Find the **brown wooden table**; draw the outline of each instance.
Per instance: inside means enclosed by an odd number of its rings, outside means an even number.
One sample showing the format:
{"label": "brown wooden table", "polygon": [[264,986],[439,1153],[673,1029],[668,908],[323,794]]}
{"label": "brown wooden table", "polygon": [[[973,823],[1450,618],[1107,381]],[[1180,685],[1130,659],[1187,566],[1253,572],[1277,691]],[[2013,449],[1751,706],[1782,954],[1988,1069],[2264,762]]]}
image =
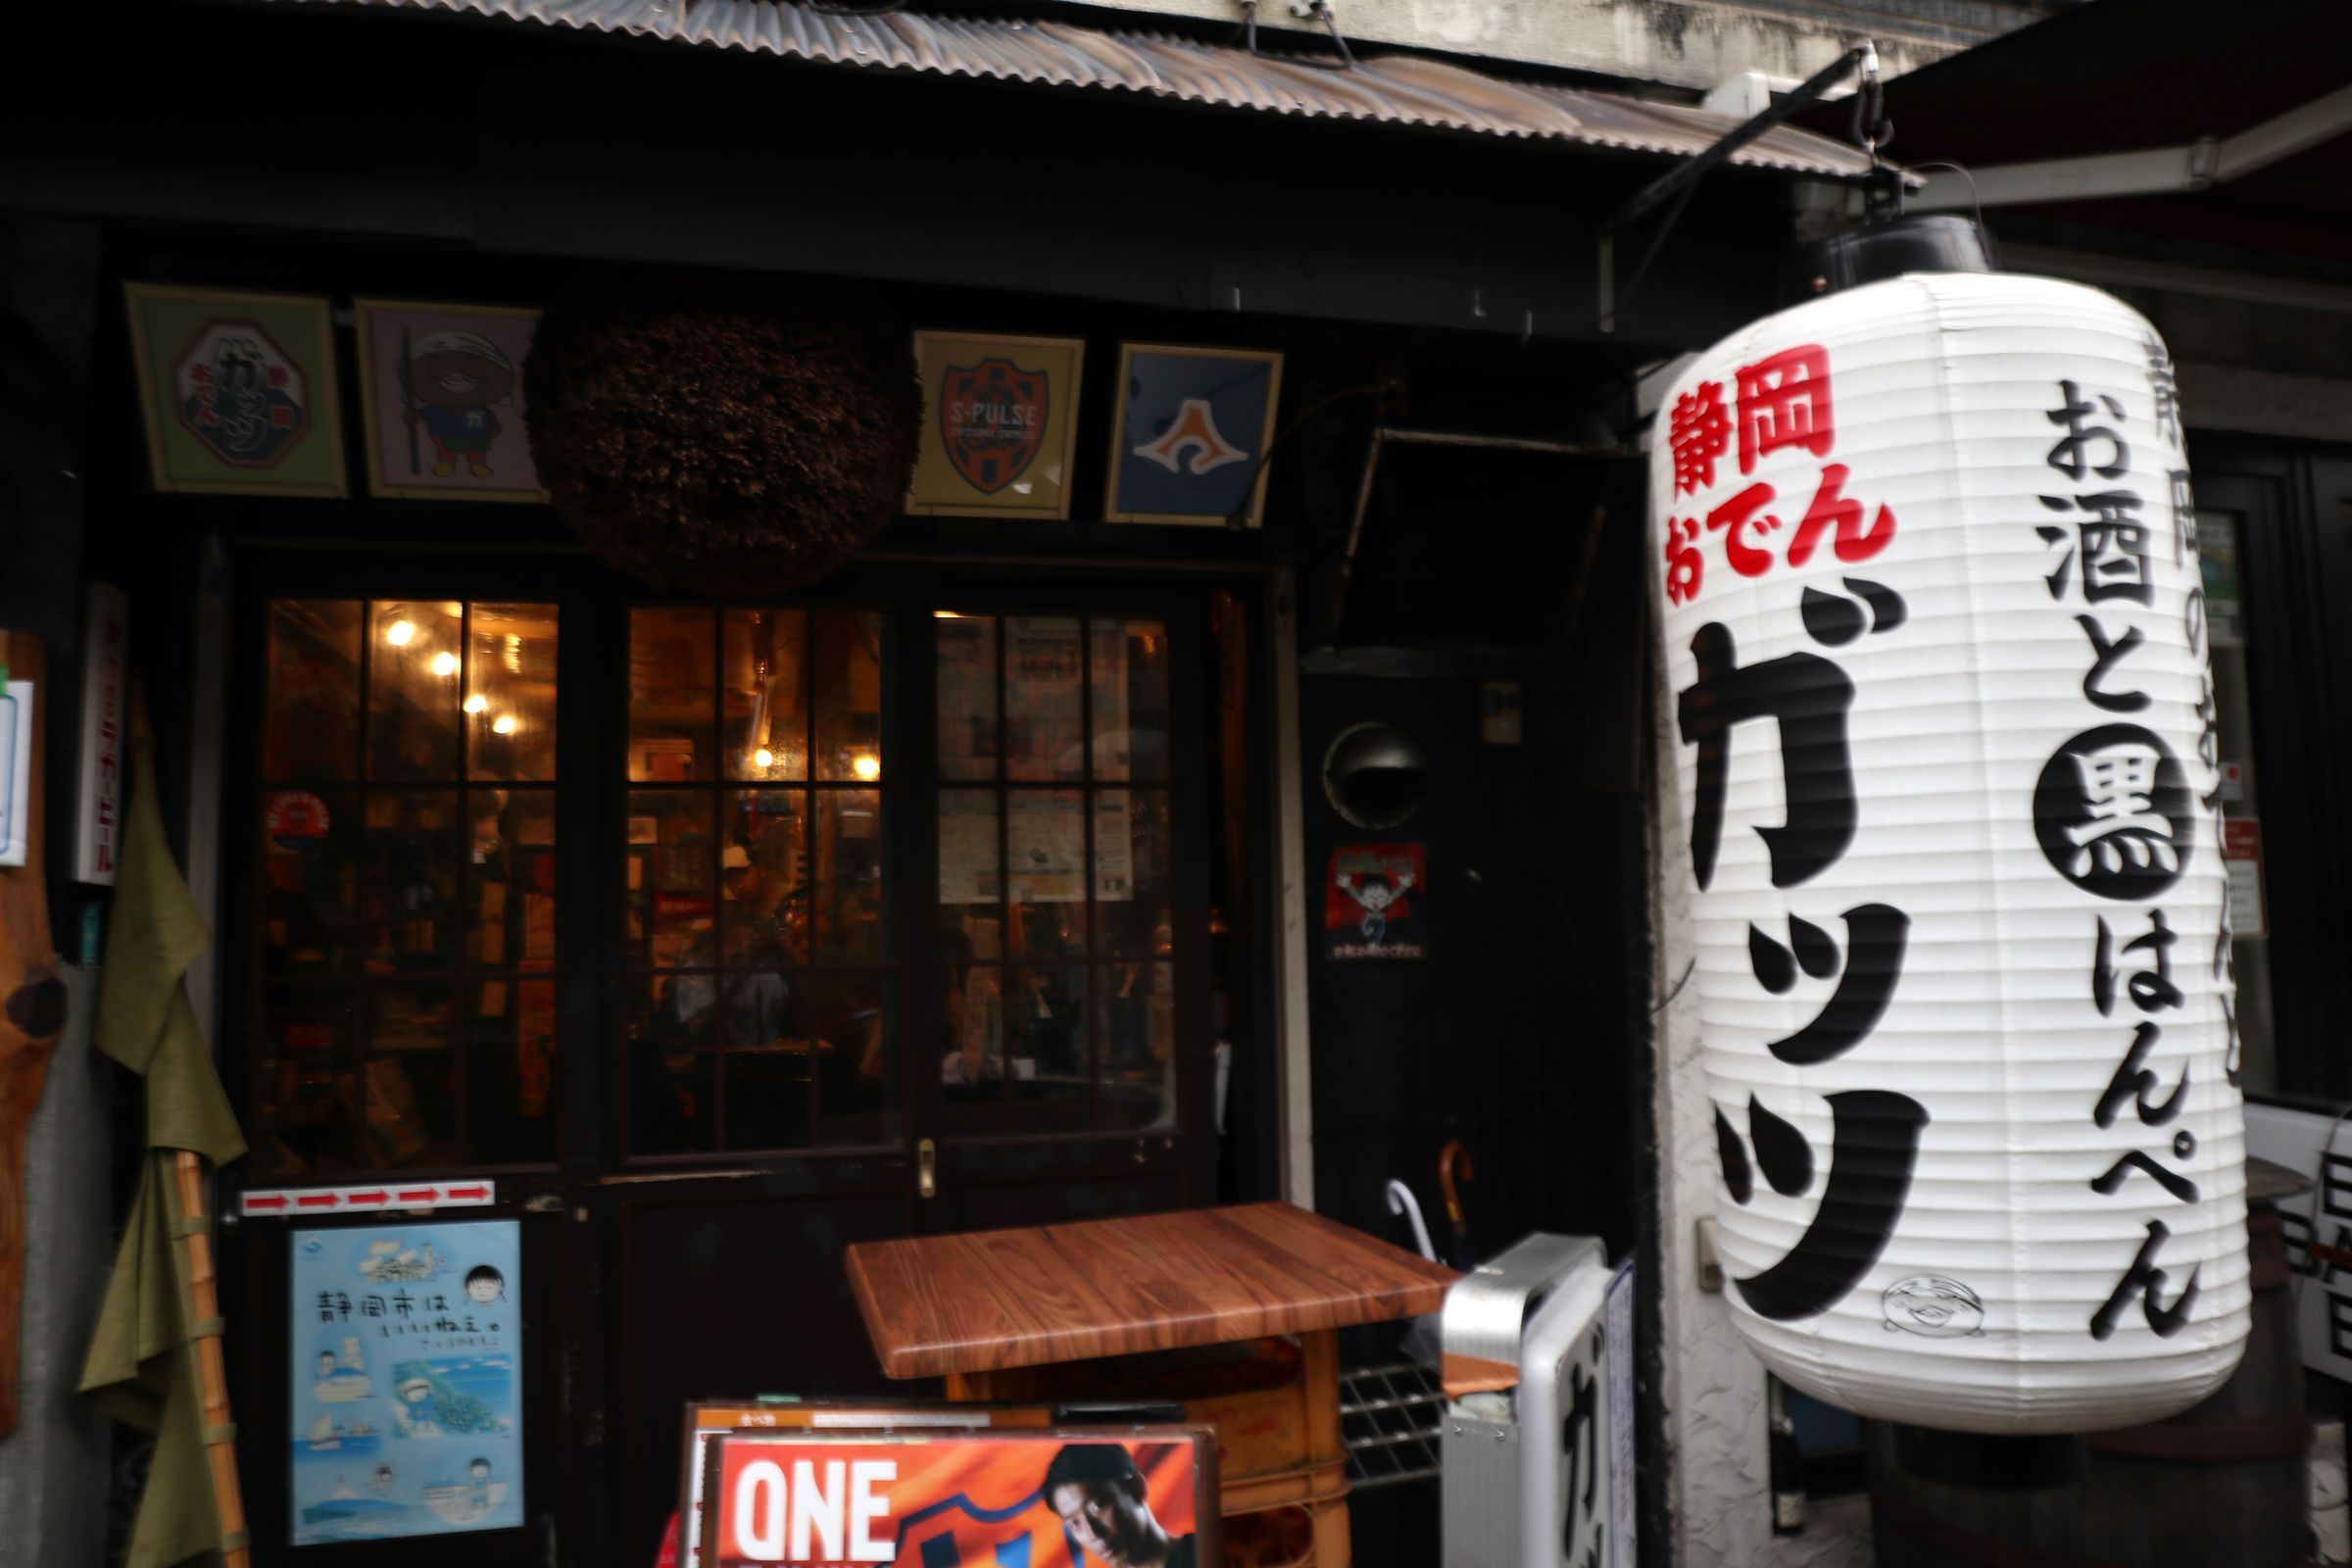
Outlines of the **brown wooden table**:
{"label": "brown wooden table", "polygon": [[[1227,1517],[1298,1502],[1313,1514],[1316,1568],[1348,1568],[1348,1549],[1336,1330],[1437,1311],[1454,1272],[1321,1216],[1282,1203],[1260,1203],[1100,1221],[854,1245],[847,1250],[847,1271],[884,1372],[895,1379],[944,1375],[950,1398],[999,1402],[1101,1393],[1100,1359],[1295,1336],[1302,1370],[1291,1392],[1300,1402],[1296,1455],[1220,1481]],[[1260,1392],[1229,1404],[1258,1414],[1275,1396]],[[1231,1466],[1234,1435],[1221,1425]]]}

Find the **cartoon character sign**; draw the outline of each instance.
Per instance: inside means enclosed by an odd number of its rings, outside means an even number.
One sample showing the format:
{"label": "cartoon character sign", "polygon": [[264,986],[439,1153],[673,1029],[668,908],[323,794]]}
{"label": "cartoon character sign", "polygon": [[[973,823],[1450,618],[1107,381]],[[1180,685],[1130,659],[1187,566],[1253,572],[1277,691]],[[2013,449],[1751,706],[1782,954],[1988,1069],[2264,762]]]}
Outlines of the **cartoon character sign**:
{"label": "cartoon character sign", "polygon": [[514,1219],[293,1231],[291,1238],[291,1542],[295,1545],[521,1526],[523,1522],[519,1226]]}
{"label": "cartoon character sign", "polygon": [[492,478],[491,447],[504,428],[495,412],[497,406],[511,403],[517,379],[515,366],[496,345],[473,331],[451,330],[433,333],[415,343],[395,368],[407,399],[402,416],[406,423],[422,425],[434,448],[432,473],[449,478],[462,461],[472,478]]}
{"label": "cartoon character sign", "polygon": [[1415,843],[1345,847],[1335,850],[1326,886],[1325,956],[1335,959],[1417,959],[1427,957],[1426,875],[1424,847]]}
{"label": "cartoon character sign", "polygon": [[538,501],[542,497],[524,423],[521,373],[537,324],[536,311],[488,307],[443,306],[362,300],[357,305],[371,490],[377,495]]}

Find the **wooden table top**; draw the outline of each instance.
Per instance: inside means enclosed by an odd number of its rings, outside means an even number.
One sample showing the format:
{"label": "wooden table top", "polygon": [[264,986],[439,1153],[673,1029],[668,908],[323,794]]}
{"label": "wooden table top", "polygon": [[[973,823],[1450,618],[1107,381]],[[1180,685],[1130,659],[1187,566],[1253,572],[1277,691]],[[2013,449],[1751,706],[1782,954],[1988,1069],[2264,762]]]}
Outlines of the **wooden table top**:
{"label": "wooden table top", "polygon": [[1439,1310],[1455,1272],[1346,1226],[1286,1203],[1269,1202],[1077,1223],[853,1245],[847,1250],[846,1268],[884,1371],[894,1379],[975,1372],[1175,1348],[1403,1318]]}

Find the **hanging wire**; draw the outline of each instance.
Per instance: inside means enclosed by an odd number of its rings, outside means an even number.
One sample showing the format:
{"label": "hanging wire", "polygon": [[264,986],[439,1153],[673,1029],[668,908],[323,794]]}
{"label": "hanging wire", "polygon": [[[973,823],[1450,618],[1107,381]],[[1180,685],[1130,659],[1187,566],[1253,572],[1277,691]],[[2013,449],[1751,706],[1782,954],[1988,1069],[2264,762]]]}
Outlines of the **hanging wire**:
{"label": "hanging wire", "polygon": [[1323,22],[1340,55],[1342,63],[1340,70],[1353,70],[1355,63],[1346,40],[1339,30],[1328,0],[1307,0],[1311,14]]}
{"label": "hanging wire", "polygon": [[1972,194],[1972,208],[1975,220],[1981,227],[1984,222],[1981,200],[1977,183],[1971,171],[1959,163],[1939,160],[1908,166],[1913,172],[1930,170],[1948,170],[1961,175],[1969,184]]}

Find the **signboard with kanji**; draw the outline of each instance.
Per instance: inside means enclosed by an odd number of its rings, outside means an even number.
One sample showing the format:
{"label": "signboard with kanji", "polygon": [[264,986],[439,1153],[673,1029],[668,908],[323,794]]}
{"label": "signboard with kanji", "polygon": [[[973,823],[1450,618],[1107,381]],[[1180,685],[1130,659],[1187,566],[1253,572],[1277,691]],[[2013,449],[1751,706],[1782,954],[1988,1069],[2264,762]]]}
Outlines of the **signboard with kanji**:
{"label": "signboard with kanji", "polygon": [[330,311],[324,299],[182,288],[131,282],[125,292],[155,488],[162,491],[340,497],[347,494]]}

